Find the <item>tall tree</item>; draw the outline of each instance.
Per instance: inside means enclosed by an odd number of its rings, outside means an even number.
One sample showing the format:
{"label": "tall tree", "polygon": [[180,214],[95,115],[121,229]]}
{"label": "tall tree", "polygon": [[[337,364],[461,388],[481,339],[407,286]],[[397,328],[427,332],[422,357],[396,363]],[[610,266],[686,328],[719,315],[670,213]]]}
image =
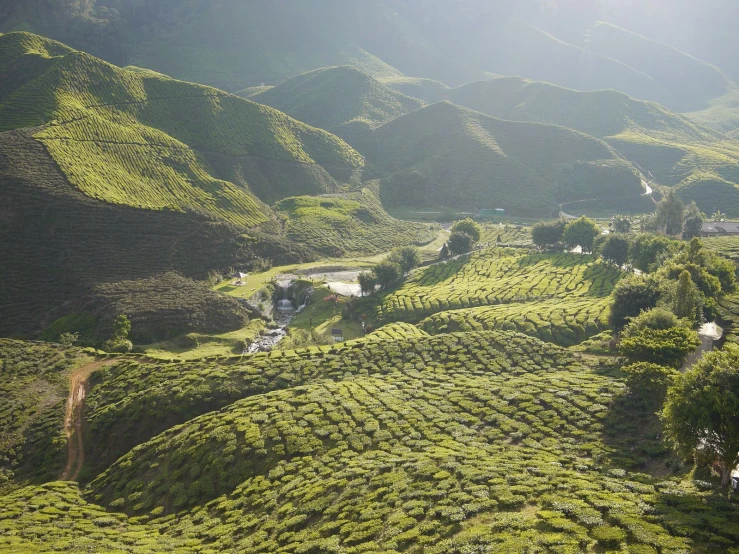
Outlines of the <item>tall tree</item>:
{"label": "tall tree", "polygon": [[583,216],[568,223],[563,234],[563,239],[568,248],[574,248],[579,246],[583,252],[587,253],[592,252],[595,239],[600,235],[601,231],[594,220]]}
{"label": "tall tree", "polygon": [[682,233],[683,227],[683,219],[684,207],[682,202],[677,198],[672,190],[669,190],[663,199],[658,203],[656,211],[656,220],[659,227],[664,230],[667,235],[673,236]]}
{"label": "tall tree", "polygon": [[700,236],[705,218],[705,216],[693,200],[685,209],[684,214],[683,237],[685,239],[691,239]]}
{"label": "tall tree", "polygon": [[692,456],[700,463],[713,465],[720,473],[722,486],[728,486],[732,470],[739,464],[739,346],[727,342],[723,350],[706,353],[695,366],[677,378],[675,383],[668,391],[667,401],[661,414],[666,434],[679,452],[686,456]]}
{"label": "tall tree", "polygon": [[539,222],[534,225],[532,229],[532,239],[535,245],[539,247],[548,247],[553,246],[561,242],[564,231],[567,225],[567,221],[563,219],[544,222]]}

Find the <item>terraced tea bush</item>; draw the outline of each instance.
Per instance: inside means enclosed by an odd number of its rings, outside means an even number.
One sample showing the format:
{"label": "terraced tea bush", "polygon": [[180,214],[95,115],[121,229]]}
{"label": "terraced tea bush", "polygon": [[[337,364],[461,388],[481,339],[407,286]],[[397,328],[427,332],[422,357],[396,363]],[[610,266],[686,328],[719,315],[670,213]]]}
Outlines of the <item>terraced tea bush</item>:
{"label": "terraced tea bush", "polygon": [[66,442],[63,432],[66,400],[68,395],[68,371],[80,362],[73,351],[68,351],[59,346],[0,339],[0,424],[0,494],[16,487],[22,482],[55,479],[65,464]]}
{"label": "terraced tea bush", "polygon": [[438,235],[439,229],[435,226],[428,226],[395,219],[389,216],[380,203],[376,183],[356,192],[326,197],[299,197],[285,199],[276,204],[275,208],[279,213],[287,216],[285,230],[288,238],[317,250],[327,256],[338,257],[348,255],[370,255],[388,251],[400,246],[421,245],[431,242]]}
{"label": "terraced tea bush", "polygon": [[482,233],[480,241],[483,246],[500,246],[523,247],[532,245],[531,229],[522,226],[506,224],[482,224]]}
{"label": "terraced tea bush", "polygon": [[[279,389],[326,379],[336,381],[356,375],[384,375],[399,367],[426,367],[430,362],[443,368],[444,362],[469,364],[484,372],[497,367],[515,369],[519,363],[526,367],[535,362],[542,368],[566,368],[576,362],[566,351],[524,336],[498,332],[470,333],[429,337],[417,331],[400,330],[394,326],[362,339],[331,347],[315,347],[294,351],[264,353],[240,358],[182,363],[139,364],[129,361],[99,371],[91,377],[91,389],[86,400],[86,417],[90,434],[87,459],[92,471],[102,469],[135,446],[176,424],[210,411],[219,409],[239,399]],[[382,340],[383,333],[392,335],[392,340]]]}
{"label": "terraced tea bush", "polygon": [[[60,46],[46,62],[33,68],[0,103],[0,130],[47,125],[35,135],[47,148],[71,182],[88,196],[105,202],[155,210],[193,211],[249,227],[270,221],[271,211],[248,189],[249,179],[262,186],[272,165],[272,178],[279,182],[285,164],[300,164],[305,170],[294,193],[328,192],[339,188],[335,176],[346,183],[364,160],[339,138],[297,122],[277,111],[214,89],[170,79],[159,74],[125,71],[84,53],[63,50]],[[219,179],[202,152],[263,161],[241,177],[248,182],[235,184]],[[34,60],[32,35],[12,34],[0,36],[0,56],[14,64],[26,52]],[[228,173],[223,163],[217,163],[220,172]],[[17,113],[28,114],[18,121]],[[323,170],[321,162],[332,169]]]}
{"label": "terraced tea bush", "polygon": [[609,300],[605,298],[587,298],[576,300],[559,299],[537,302],[506,304],[440,312],[418,323],[421,328],[432,334],[476,330],[487,330],[494,329],[515,331],[563,346],[571,346],[579,343],[610,328],[608,319],[609,311]]}
{"label": "terraced tea bush", "polygon": [[[343,377],[257,395],[169,430],[129,452],[89,485],[89,497],[119,510],[156,518],[149,523],[167,535],[204,540],[220,551],[258,552],[267,551],[297,552],[343,548],[356,552],[469,552],[484,545],[488,552],[523,551],[535,544],[541,551],[583,551],[594,541],[618,540],[630,551],[653,548],[662,552],[707,551],[737,539],[737,505],[675,479],[657,479],[605,465],[611,448],[600,439],[624,382],[611,373],[579,364],[561,349],[516,335],[497,334],[471,333],[348,349],[355,355],[373,357],[377,347],[399,348],[391,365],[381,362],[382,374],[346,372],[351,362],[346,359],[335,365]],[[550,355],[536,359],[542,347]]]}
{"label": "terraced tea bush", "polygon": [[459,259],[420,270],[414,273],[399,289],[384,296],[378,309],[379,320],[417,322],[437,312],[503,304],[510,304],[557,298],[578,299],[607,297],[620,277],[620,270],[599,262],[595,257],[572,254],[528,254],[513,250],[499,249],[488,249]]}
{"label": "terraced tea bush", "polygon": [[140,523],[134,523],[122,514],[107,512],[103,508],[88,503],[83,499],[77,486],[72,483],[51,483],[41,486],[29,487],[0,498],[3,508],[0,512],[0,553],[15,554],[21,552],[115,552],[137,554],[157,554],[161,553],[188,554],[202,551],[198,539],[186,540],[160,535],[157,530]]}

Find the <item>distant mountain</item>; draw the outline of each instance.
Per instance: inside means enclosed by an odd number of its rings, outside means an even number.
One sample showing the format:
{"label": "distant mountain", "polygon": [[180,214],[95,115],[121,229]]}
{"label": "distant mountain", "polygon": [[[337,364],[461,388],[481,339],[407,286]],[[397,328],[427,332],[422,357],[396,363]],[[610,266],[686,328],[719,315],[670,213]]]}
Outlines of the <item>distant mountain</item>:
{"label": "distant mountain", "polygon": [[374,170],[382,178],[382,200],[388,206],[442,206],[468,209],[503,208],[515,213],[544,216],[557,213],[557,204],[586,200],[600,200],[603,204],[622,205],[629,200],[640,205],[643,191],[637,171],[605,143],[585,134],[556,126],[499,120],[446,102],[442,102],[411,113],[380,127],[376,132],[377,150],[371,158]]}
{"label": "distant mountain", "polygon": [[[620,92],[607,90],[588,92],[580,92],[544,83],[515,78],[502,78],[489,81],[471,83],[448,92],[445,97],[457,104],[503,119],[554,124],[584,132],[605,141],[624,157],[638,165],[646,175],[652,175],[659,184],[675,186],[685,200],[695,200],[704,211],[710,212],[720,205],[734,214],[739,210],[739,190],[731,184],[739,181],[739,145],[728,136],[698,124],[701,118],[699,114],[681,115],[673,112],[656,103],[636,100]],[[719,117],[723,106],[717,102],[711,113],[703,112],[702,118]]]}
{"label": "distant mountain", "polygon": [[350,66],[321,69],[298,76],[264,92],[251,96],[253,101],[271,106],[305,123],[332,132],[360,150],[371,138],[371,131],[377,127],[425,105],[422,101],[393,91],[368,75]]}

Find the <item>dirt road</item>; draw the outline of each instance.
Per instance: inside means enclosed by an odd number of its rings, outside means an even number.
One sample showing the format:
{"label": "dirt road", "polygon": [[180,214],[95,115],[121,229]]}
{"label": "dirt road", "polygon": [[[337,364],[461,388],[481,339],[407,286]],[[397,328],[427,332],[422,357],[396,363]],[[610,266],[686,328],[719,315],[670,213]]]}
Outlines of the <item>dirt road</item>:
{"label": "dirt road", "polygon": [[87,381],[94,372],[105,366],[113,365],[117,360],[106,360],[93,362],[76,369],[70,377],[70,390],[67,403],[64,427],[68,448],[67,463],[59,478],[60,481],[77,481],[84,462],[83,438],[82,434],[84,415],[84,402],[87,390]]}

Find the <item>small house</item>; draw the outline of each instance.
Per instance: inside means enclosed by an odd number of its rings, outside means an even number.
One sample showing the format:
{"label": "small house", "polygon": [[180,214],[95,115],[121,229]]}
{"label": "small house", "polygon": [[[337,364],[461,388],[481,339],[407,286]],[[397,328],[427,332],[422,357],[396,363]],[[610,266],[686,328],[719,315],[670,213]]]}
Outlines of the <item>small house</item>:
{"label": "small house", "polygon": [[707,222],[703,224],[701,231],[701,236],[704,237],[727,236],[739,236],[739,223],[733,222]]}
{"label": "small house", "polygon": [[343,330],[341,329],[332,329],[331,333],[333,341],[336,342],[342,342],[344,341]]}

